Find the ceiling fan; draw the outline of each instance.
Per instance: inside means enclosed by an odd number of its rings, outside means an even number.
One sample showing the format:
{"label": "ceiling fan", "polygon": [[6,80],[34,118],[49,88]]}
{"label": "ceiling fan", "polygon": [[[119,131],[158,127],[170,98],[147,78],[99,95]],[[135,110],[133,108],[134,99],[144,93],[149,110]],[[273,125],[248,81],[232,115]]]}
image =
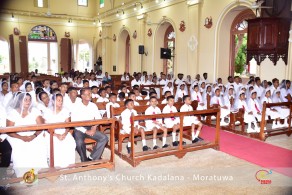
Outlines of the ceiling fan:
{"label": "ceiling fan", "polygon": [[266,2],[263,0],[259,0],[261,1],[257,1],[253,2],[251,6],[249,7],[252,9],[271,9],[274,7],[266,6],[262,6],[263,2],[264,3]]}

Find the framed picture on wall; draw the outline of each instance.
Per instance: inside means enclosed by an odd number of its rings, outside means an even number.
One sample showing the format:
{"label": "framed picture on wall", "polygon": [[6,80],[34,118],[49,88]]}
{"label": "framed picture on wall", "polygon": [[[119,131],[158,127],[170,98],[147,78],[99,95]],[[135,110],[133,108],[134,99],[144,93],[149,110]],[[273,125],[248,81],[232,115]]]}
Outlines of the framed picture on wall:
{"label": "framed picture on wall", "polygon": [[116,65],[113,65],[113,72],[116,72]]}
{"label": "framed picture on wall", "polygon": [[88,0],[77,0],[78,6],[86,6],[87,8],[88,4]]}

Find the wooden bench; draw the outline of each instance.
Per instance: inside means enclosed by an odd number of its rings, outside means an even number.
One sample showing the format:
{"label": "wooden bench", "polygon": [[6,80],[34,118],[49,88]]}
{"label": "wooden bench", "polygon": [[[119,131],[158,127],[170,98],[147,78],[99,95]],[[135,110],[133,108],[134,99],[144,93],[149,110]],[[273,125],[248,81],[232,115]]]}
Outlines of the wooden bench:
{"label": "wooden bench", "polygon": [[[134,130],[134,121],[139,121],[153,118],[153,115],[146,115],[132,116],[131,119],[132,122],[131,127],[131,154],[119,154],[120,157],[125,160],[129,163],[134,167],[138,165],[141,161],[170,155],[174,155],[179,158],[181,158],[188,152],[209,148],[219,149],[219,127],[220,109],[210,109],[212,110],[196,111],[179,113],[159,114],[155,115],[156,118],[160,118],[179,117],[180,119],[180,126],[179,130],[180,134],[179,142],[179,146],[177,147],[159,148],[159,149],[142,152],[135,152],[134,137],[135,137]],[[195,115],[210,114],[212,113],[216,113],[217,118],[216,133],[214,141],[204,141],[192,144],[182,145],[183,132],[183,120],[184,116],[189,115]]]}
{"label": "wooden bench", "polygon": [[[12,127],[0,128],[1,133],[23,132],[28,131],[40,131],[47,130],[50,134],[50,169],[43,169],[39,172],[38,176],[39,180],[41,178],[55,179],[59,176],[63,174],[67,174],[86,171],[91,170],[102,168],[106,168],[110,170],[114,170],[115,165],[114,160],[114,127],[115,119],[104,119],[100,120],[94,120],[78,122],[56,123],[36,125],[32,125]],[[64,168],[54,168],[54,149],[53,138],[54,130],[60,128],[66,128],[70,127],[83,126],[102,125],[103,124],[111,124],[110,138],[108,143],[111,151],[109,159],[95,160],[94,161],[77,163],[73,164],[68,167]],[[23,178],[12,178],[5,180],[1,180],[0,183],[14,183],[19,182],[23,180]]]}
{"label": "wooden bench", "polygon": [[260,133],[257,134],[256,137],[257,138],[263,141],[264,141],[269,137],[277,135],[286,134],[289,136],[292,134],[291,124],[292,116],[292,102],[274,103],[268,103],[264,102],[262,110],[262,119],[265,119],[266,113],[266,109],[278,106],[282,107],[283,106],[289,107],[290,111],[288,122],[289,126],[275,129],[270,129],[264,130],[264,127],[266,127],[266,121],[264,120],[261,121],[260,126]]}
{"label": "wooden bench", "polygon": [[[122,125],[120,120],[119,120],[116,125],[115,133],[115,137],[118,141],[118,149],[114,151],[119,155],[122,153],[122,144],[124,140],[130,136],[129,134],[121,134],[120,132]],[[115,108],[111,107],[111,116],[112,118],[118,116],[122,115],[121,114],[125,109],[125,107],[123,106],[119,108]],[[149,105],[145,105],[143,106],[135,106],[134,109],[136,110],[137,114],[144,114]],[[181,103],[175,103],[174,105],[177,109],[179,111],[181,106],[184,104]],[[198,104],[197,101],[193,101],[192,104],[193,109],[196,110]],[[159,107],[161,111],[162,111],[165,106],[165,104],[158,104],[157,107]],[[153,135],[153,132],[151,131],[149,132],[145,132],[146,135]],[[140,137],[141,135],[139,134],[135,135],[139,137],[138,139],[135,139],[135,142],[139,140],[141,140]],[[143,123],[139,123],[143,126],[145,126],[144,121]],[[168,129],[168,131],[172,131],[172,127],[171,129]],[[162,133],[162,131],[158,131],[158,133]]]}

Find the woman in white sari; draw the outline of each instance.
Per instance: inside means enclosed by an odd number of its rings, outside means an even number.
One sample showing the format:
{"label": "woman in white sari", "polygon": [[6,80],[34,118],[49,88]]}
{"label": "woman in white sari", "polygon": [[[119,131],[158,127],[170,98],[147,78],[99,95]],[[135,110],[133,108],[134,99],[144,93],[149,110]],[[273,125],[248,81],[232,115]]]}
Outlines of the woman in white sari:
{"label": "woman in white sari", "polygon": [[[54,163],[55,167],[66,167],[71,164],[75,164],[75,151],[76,145],[75,141],[73,137],[69,132],[69,128],[63,128],[61,129],[56,129],[55,128],[53,140],[54,138]],[[52,98],[52,105],[48,111],[44,113],[45,124],[46,123],[71,122],[70,121],[70,115],[68,110],[64,107],[63,106],[63,96],[60,94],[55,94]],[[49,150],[50,146],[50,135],[47,133],[46,137],[47,141],[47,147]]]}
{"label": "woman in white sari", "polygon": [[[46,168],[48,167],[46,155],[45,139],[43,135],[42,131],[24,131],[26,132],[9,133],[7,138],[12,148],[12,155],[13,167],[15,171],[17,177],[21,177],[26,172],[34,169],[36,172],[42,168]],[[35,125],[39,124],[43,124],[43,119],[40,114],[39,110],[32,106],[32,99],[30,93],[20,93],[15,97],[12,105],[7,117],[7,126]]]}

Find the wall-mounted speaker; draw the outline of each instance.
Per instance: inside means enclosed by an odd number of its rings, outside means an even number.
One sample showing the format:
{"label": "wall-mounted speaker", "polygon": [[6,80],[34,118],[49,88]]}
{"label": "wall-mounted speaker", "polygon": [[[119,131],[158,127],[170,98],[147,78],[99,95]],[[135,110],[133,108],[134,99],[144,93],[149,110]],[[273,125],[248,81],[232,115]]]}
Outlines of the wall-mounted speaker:
{"label": "wall-mounted speaker", "polygon": [[138,51],[139,49],[139,54],[144,54],[145,53],[144,50],[144,45],[139,45]]}

